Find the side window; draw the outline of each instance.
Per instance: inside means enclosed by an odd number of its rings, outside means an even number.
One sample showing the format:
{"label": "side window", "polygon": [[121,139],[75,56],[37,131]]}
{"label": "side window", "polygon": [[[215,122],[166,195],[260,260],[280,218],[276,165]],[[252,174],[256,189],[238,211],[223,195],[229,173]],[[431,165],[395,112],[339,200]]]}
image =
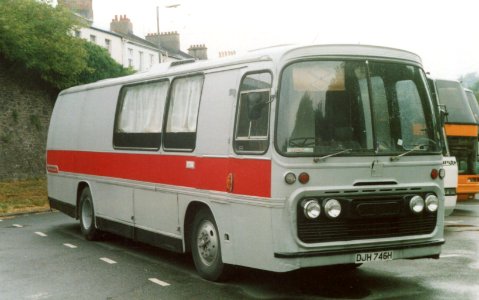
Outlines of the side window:
{"label": "side window", "polygon": [[136,148],[148,150],[156,150],[160,148],[163,115],[169,83],[168,81],[155,82],[123,87],[120,93],[117,109],[113,140],[113,144],[115,148],[128,148],[126,149]]}
{"label": "side window", "polygon": [[203,75],[197,75],[195,76],[187,77],[175,79],[172,84],[170,97],[168,105],[168,110],[164,138],[164,148],[167,150],[192,151],[195,147],[196,141],[197,121],[200,101],[204,79]]}
{"label": "side window", "polygon": [[269,102],[272,78],[271,74],[267,72],[250,74],[243,78],[241,83],[237,108],[235,131],[234,148],[237,153],[253,154],[258,153],[264,153],[268,147],[269,125],[270,106]]}

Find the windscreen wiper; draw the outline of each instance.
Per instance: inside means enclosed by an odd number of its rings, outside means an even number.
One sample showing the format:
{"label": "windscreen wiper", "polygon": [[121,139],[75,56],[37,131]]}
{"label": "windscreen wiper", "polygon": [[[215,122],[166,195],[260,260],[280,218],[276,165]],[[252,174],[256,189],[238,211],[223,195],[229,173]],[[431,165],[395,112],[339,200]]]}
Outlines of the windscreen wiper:
{"label": "windscreen wiper", "polygon": [[330,157],[331,157],[344,153],[351,151],[353,149],[345,149],[331,154],[319,157],[316,157],[312,160],[316,163],[317,163],[326,159]]}
{"label": "windscreen wiper", "polygon": [[398,161],[401,157],[413,152],[414,152],[422,148],[423,147],[428,146],[425,144],[418,144],[413,148],[407,151],[396,156],[394,156],[390,157],[390,161]]}

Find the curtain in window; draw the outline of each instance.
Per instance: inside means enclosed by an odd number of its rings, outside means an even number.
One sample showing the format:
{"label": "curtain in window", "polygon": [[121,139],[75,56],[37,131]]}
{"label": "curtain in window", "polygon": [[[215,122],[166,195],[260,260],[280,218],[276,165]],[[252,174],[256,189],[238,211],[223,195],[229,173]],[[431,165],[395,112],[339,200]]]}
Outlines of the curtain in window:
{"label": "curtain in window", "polygon": [[169,132],[196,132],[197,120],[200,99],[203,80],[203,76],[195,76],[193,77],[183,78],[175,80],[173,84],[166,131]]}
{"label": "curtain in window", "polygon": [[161,132],[162,124],[162,118],[164,110],[164,106],[167,94],[168,86],[168,82],[158,82],[156,83],[128,87],[125,94],[118,128],[120,132],[133,133],[157,133]]}

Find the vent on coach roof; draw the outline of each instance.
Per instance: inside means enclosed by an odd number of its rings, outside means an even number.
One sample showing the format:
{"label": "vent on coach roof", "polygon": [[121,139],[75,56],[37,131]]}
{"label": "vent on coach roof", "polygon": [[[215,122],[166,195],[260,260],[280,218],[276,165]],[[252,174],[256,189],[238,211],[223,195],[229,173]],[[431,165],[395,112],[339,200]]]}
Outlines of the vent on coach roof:
{"label": "vent on coach roof", "polygon": [[170,67],[174,67],[180,65],[196,62],[196,60],[194,59],[186,59],[184,60],[174,61],[170,63]]}

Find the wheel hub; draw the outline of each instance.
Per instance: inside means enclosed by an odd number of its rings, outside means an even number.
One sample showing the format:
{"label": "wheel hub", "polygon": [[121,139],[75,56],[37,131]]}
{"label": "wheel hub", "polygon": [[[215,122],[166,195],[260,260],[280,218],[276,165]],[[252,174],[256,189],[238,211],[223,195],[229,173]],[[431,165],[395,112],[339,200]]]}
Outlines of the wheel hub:
{"label": "wheel hub", "polygon": [[197,235],[197,243],[201,261],[206,265],[211,265],[215,261],[218,254],[218,239],[214,225],[208,220],[205,220],[201,225]]}

